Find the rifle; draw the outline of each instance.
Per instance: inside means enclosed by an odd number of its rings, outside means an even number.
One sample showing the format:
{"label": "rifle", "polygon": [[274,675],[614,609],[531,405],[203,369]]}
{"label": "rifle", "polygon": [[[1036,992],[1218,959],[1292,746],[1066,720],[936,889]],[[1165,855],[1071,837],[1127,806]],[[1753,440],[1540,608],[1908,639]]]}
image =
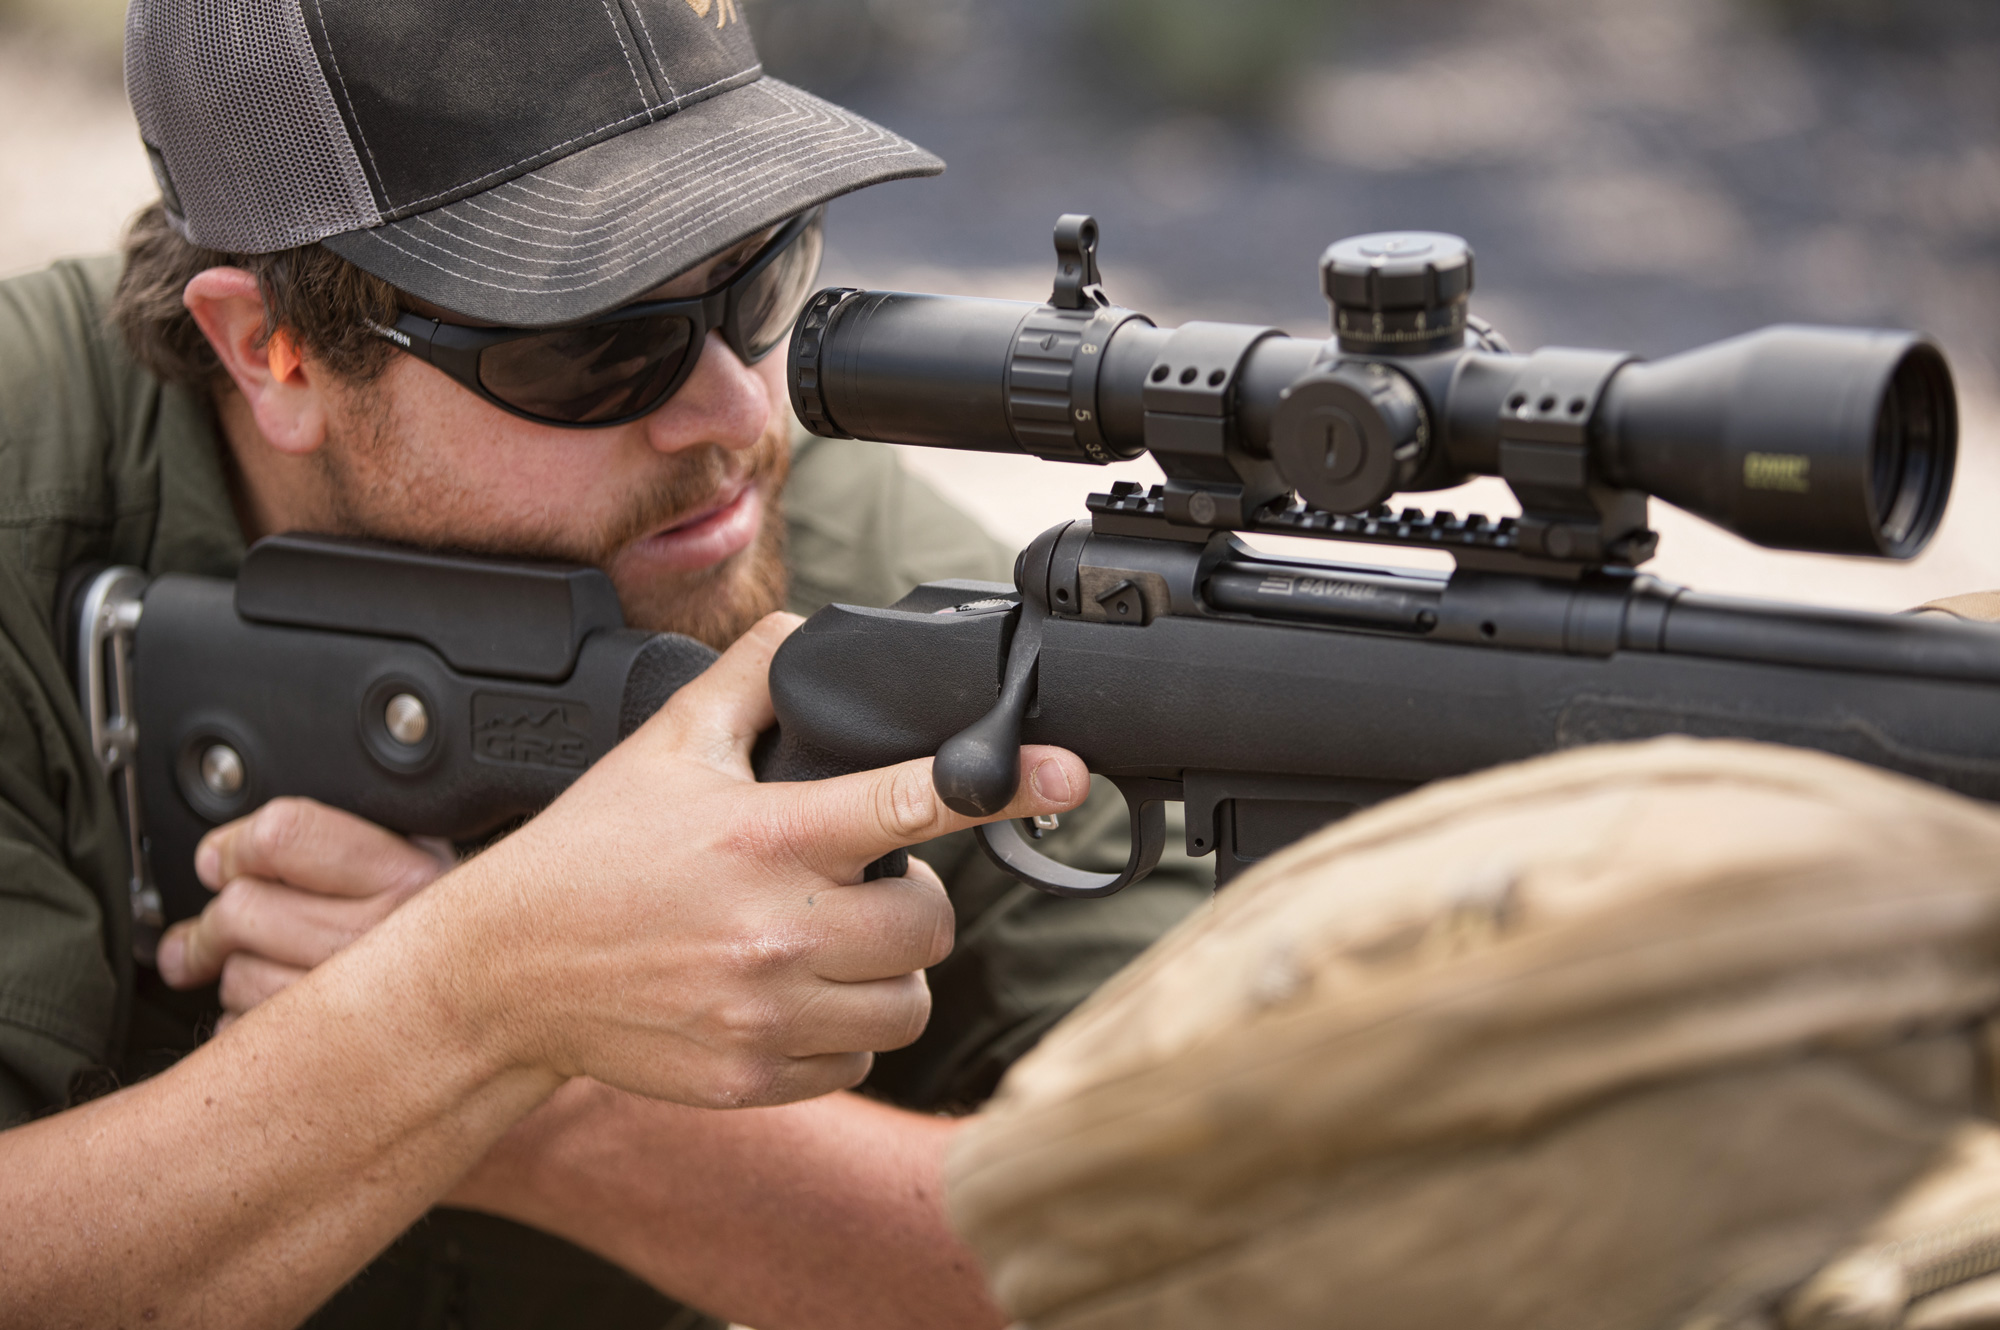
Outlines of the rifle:
{"label": "rifle", "polygon": [[[1132,813],[1132,851],[1122,873],[1084,874],[1040,855],[1032,823],[983,827],[985,849],[1020,879],[1061,895],[1105,895],[1146,874],[1164,849],[1164,802],[1186,803],[1190,853],[1217,852],[1217,880],[1348,812],[1434,779],[1573,745],[1675,732],[1757,738],[1836,751],[1992,799],[2000,783],[2000,629],[1943,621],[1760,604],[1686,592],[1634,571],[1655,547],[1644,517],[1650,491],[1770,545],[1909,558],[1930,538],[1948,497],[1957,440],[1952,379],[1936,346],[1913,334],[1779,328],[1649,365],[1613,353],[1551,350],[1520,358],[1467,312],[1472,253],[1455,237],[1374,237],[1333,247],[1325,264],[1339,335],[1324,344],[1259,328],[1197,323],[1170,332],[1104,298],[1095,267],[1096,224],[1073,216],[1058,225],[1058,288],[1048,305],[835,290],[816,295],[794,334],[789,375],[797,413],[814,431],[1101,463],[1151,450],[1169,477],[1165,487],[1116,486],[1024,550],[1014,584],[932,582],[886,610],[830,606],[793,635],[771,669],[779,723],[754,758],[763,779],[810,779],[936,753],[938,789],[961,812],[995,812],[1011,795],[1019,742],[1063,743],[1121,788]],[[198,912],[208,899],[191,868],[200,835],[280,794],[313,797],[404,833],[476,842],[537,811],[714,658],[699,642],[625,628],[608,578],[591,569],[459,557],[293,534],[253,546],[235,582],[109,568],[81,580],[70,627],[81,703],[132,837],[132,897],[142,959],[162,923]],[[1459,570],[1450,576],[1254,553],[1234,535],[1260,531],[1451,551]],[[1388,494],[1455,484],[1465,474],[1502,474],[1524,503],[1518,520],[1385,509]]]}

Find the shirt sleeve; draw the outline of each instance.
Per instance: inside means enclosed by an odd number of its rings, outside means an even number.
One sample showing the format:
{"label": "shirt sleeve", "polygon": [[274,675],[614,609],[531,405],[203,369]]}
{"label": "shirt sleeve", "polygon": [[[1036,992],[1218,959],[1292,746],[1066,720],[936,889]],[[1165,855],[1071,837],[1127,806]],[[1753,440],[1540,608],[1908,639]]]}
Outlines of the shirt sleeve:
{"label": "shirt sleeve", "polygon": [[784,490],[791,591],[787,608],[804,615],[835,602],[881,607],[890,604],[923,582],[953,578],[1011,582],[1014,554],[922,480],[907,472],[887,444],[807,438],[795,447],[791,479]]}
{"label": "shirt sleeve", "polygon": [[11,568],[0,562],[0,1074],[0,1126],[67,1105],[79,1078],[115,1062],[120,982],[114,947],[130,944],[126,930],[106,928],[105,903],[108,893],[123,889],[124,860],[107,787],[90,761],[76,708],[68,702],[65,677],[32,595]]}
{"label": "shirt sleeve", "polygon": [[64,1106],[77,1094],[102,1089],[120,1055],[131,966],[126,851],[108,785],[98,770],[56,641],[56,589],[65,571],[87,561],[139,563],[154,504],[139,455],[158,396],[128,359],[114,362],[101,310],[117,277],[116,259],[63,264],[0,284],[0,1126]]}

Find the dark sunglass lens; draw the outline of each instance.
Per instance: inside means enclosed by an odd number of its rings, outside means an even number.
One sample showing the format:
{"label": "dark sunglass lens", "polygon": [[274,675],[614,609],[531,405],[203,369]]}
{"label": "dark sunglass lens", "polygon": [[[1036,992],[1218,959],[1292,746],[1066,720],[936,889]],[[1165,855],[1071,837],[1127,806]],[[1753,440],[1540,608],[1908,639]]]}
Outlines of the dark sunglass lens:
{"label": "dark sunglass lens", "polygon": [[639,414],[658,404],[679,376],[690,350],[692,323],[679,315],[652,315],[519,338],[487,348],[479,360],[481,384],[495,397],[534,416],[570,424],[601,423]]}
{"label": "dark sunglass lens", "polygon": [[823,224],[817,217],[801,234],[748,282],[739,295],[738,324],[751,357],[760,358],[789,336],[792,327],[813,290],[823,252]]}

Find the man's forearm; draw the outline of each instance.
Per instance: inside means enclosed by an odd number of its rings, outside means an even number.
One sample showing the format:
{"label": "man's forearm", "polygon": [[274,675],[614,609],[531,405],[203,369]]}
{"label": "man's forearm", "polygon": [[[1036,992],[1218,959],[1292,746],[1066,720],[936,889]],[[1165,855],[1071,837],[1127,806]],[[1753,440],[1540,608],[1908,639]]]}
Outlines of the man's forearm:
{"label": "man's forearm", "polygon": [[429,1207],[494,1141],[557,1086],[553,1073],[506,1068],[487,1055],[433,982],[422,938],[393,923],[242,1021],[166,1073],[117,1094],[0,1135],[0,1326],[292,1326],[301,1320]]}
{"label": "man's forearm", "polygon": [[902,1330],[929,1327],[973,1330],[1005,1323],[969,1250],[952,1234],[943,1207],[941,1158],[957,1124],[839,1094],[787,1107],[718,1112],[643,1100],[587,1081],[575,1081],[514,1130],[445,1202],[502,1215],[564,1237],[621,1265],[668,1293],[710,1312],[771,1330]]}

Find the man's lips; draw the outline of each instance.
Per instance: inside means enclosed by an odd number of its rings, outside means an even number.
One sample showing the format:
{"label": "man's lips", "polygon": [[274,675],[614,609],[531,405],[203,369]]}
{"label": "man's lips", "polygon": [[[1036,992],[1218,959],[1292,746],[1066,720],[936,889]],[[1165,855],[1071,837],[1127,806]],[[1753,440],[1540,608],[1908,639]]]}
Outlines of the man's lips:
{"label": "man's lips", "polygon": [[742,480],[715,503],[673,525],[641,538],[632,546],[632,553],[653,567],[681,571],[694,571],[720,563],[747,548],[755,539],[762,523],[764,510],[760,492],[754,484]]}

